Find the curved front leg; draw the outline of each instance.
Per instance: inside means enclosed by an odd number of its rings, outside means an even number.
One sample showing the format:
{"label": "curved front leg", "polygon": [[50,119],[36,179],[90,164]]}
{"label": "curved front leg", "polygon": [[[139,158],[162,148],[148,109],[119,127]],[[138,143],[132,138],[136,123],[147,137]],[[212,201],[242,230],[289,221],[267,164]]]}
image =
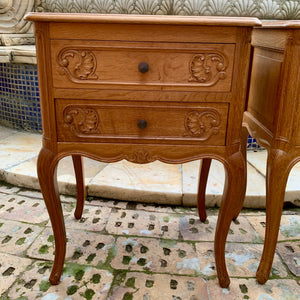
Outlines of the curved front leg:
{"label": "curved front leg", "polygon": [[85,192],[84,172],[83,167],[83,157],[80,155],[72,155],[73,164],[75,173],[76,180],[77,194],[77,199],[76,208],[74,214],[75,218],[77,219],[81,219],[83,211],[85,198],[86,195]]}
{"label": "curved front leg", "polygon": [[225,183],[223,195],[216,228],[214,248],[215,252],[215,259],[218,277],[220,286],[224,288],[229,287],[230,281],[227,271],[225,260],[225,246],[226,240],[232,219],[233,219],[236,209],[236,207],[240,207],[242,205],[243,199],[241,198],[242,188],[245,178],[244,180],[246,169],[246,163],[244,157],[240,151],[233,154],[233,155],[226,159],[225,170]]}
{"label": "curved front leg", "polygon": [[199,175],[198,192],[197,197],[197,201],[198,213],[201,221],[204,222],[206,221],[207,217],[205,203],[205,195],[208,177],[212,159],[210,158],[203,158],[200,166]]}
{"label": "curved front leg", "polygon": [[51,274],[49,280],[51,284],[58,284],[60,279],[63,267],[65,257],[66,249],[66,235],[62,209],[58,191],[57,180],[57,165],[56,156],[49,150],[45,148],[42,148],[39,154],[38,158],[37,167],[38,175],[40,186],[43,196],[49,215],[51,222],[54,235],[55,243],[55,257],[53,266]]}
{"label": "curved front leg", "polygon": [[288,159],[286,153],[280,150],[271,150],[268,154],[267,164],[266,185],[266,221],[264,247],[260,263],[256,275],[258,283],[264,284],[268,280],[272,265],[276,247],[280,223],[285,194],[285,190],[290,168],[289,167],[290,159]]}

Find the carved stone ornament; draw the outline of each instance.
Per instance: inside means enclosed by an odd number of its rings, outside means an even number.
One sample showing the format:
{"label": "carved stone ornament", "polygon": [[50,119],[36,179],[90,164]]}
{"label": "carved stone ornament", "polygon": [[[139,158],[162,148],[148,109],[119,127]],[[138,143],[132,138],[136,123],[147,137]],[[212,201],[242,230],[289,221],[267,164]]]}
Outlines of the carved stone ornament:
{"label": "carved stone ornament", "polygon": [[58,56],[58,62],[61,67],[62,74],[67,74],[71,80],[76,82],[86,80],[94,80],[98,78],[98,77],[95,73],[97,65],[96,62],[96,58],[92,51],[83,49],[63,49]]}
{"label": "carved stone ornament", "polygon": [[98,124],[99,126],[99,117],[97,112],[95,109],[87,107],[82,107],[71,105],[65,108],[63,112],[63,116],[65,125],[71,129],[77,136],[96,134],[99,133]]}
{"label": "carved stone ornament", "polygon": [[0,0],[0,33],[12,34],[19,33],[25,33],[29,31],[32,27],[31,22],[24,21],[24,16],[29,12],[34,10],[35,4],[35,0],[16,0],[18,1],[12,0]]}
{"label": "carved stone ornament", "polygon": [[152,162],[156,159],[153,157],[151,157],[150,153],[148,151],[144,150],[139,150],[137,151],[136,151],[132,154],[125,157],[125,159],[131,162],[136,163],[143,164]]}
{"label": "carved stone ornament", "polygon": [[202,53],[195,55],[192,59],[190,63],[190,72],[191,76],[189,81],[194,81],[200,83],[200,85],[208,86],[212,86],[217,83],[220,79],[224,79],[226,76],[227,60],[224,54],[218,53]]}
{"label": "carved stone ornament", "polygon": [[188,113],[185,118],[185,123],[186,135],[193,136],[199,138],[204,141],[209,139],[213,135],[217,134],[219,131],[219,127],[221,119],[220,113],[212,109],[208,109],[210,110],[199,112],[201,111],[192,111]]}
{"label": "carved stone ornament", "polygon": [[218,16],[257,17],[261,19],[299,19],[300,11],[300,6],[298,1],[292,0],[266,0],[262,1],[252,0],[185,0],[181,1],[167,0],[77,0],[65,0],[61,1],[55,0],[42,0],[37,8],[41,11],[50,12],[65,12],[79,13],[126,14],[163,15],[189,15],[212,16]]}

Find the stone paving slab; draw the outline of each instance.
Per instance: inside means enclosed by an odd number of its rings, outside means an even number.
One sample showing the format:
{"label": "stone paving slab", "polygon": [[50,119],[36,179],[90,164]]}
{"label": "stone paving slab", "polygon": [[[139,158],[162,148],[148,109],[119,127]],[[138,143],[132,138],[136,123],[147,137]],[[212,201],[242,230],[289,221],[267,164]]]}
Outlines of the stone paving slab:
{"label": "stone paving slab", "polygon": [[87,206],[87,204],[84,208],[83,214],[81,219],[79,220],[75,219],[74,214],[75,208],[65,219],[65,224],[66,228],[83,230],[92,231],[103,231],[105,227],[110,216],[111,210],[111,208],[105,207]]}
{"label": "stone paving slab", "polygon": [[29,259],[16,256],[5,253],[1,253],[0,258],[0,272],[1,276],[0,285],[0,296],[10,287],[22,272],[31,264],[32,264],[32,260]]}
{"label": "stone paving slab", "polygon": [[119,286],[114,288],[112,293],[111,300],[129,299],[136,300],[174,299],[179,300],[179,299],[186,300],[206,300],[210,299],[206,283],[202,278],[192,277],[177,276],[166,274],[153,274],[153,275],[142,273],[128,272],[124,278],[122,278],[122,284]]}
{"label": "stone paving slab", "polygon": [[17,193],[22,189],[20,188],[15,186],[11,186],[1,185],[0,183],[0,193],[9,194],[13,194]]}
{"label": "stone paving slab", "polygon": [[[195,206],[197,200],[196,199],[199,181],[199,175],[200,161],[198,160],[182,164],[183,184],[182,183],[183,194],[183,205],[191,206]],[[206,197],[206,205],[209,207],[213,207],[216,205],[220,206],[221,197],[223,192],[224,180],[225,176],[223,164],[215,160],[212,160],[210,171],[207,184]]]}
{"label": "stone paving slab", "polygon": [[42,139],[40,134],[36,134],[24,132],[17,132],[1,140],[0,147],[0,162],[1,176],[3,176],[3,170],[6,170],[19,164],[36,156],[42,144]]}
{"label": "stone paving slab", "polygon": [[[248,162],[258,170],[262,175],[266,176],[267,153],[267,151],[263,151],[255,152],[250,151],[248,152],[247,153],[247,158]],[[300,167],[300,163],[297,163],[292,169],[289,175],[289,176],[286,187],[286,191],[290,192],[291,191],[298,191],[299,193],[300,188],[299,181]],[[289,192],[285,195],[288,196]],[[285,201],[288,200],[286,197]]]}
{"label": "stone paving slab", "polygon": [[[229,276],[236,277],[255,277],[258,266],[260,261],[263,248],[263,245],[232,243],[226,243],[225,253],[226,263]],[[207,266],[202,273],[207,276],[212,276],[217,275],[216,271],[214,255],[214,248],[213,243],[196,243],[196,255],[202,262],[202,259],[208,261]],[[275,254],[273,265],[271,272],[271,276],[275,276],[283,278],[287,276],[287,272],[285,268],[277,254]]]}
{"label": "stone paving slab", "polygon": [[[116,269],[157,272],[162,273],[166,273],[192,275],[199,274],[203,271],[208,263],[207,259],[198,258],[194,247],[192,244],[179,242],[172,240],[162,240],[150,238],[118,237],[116,243],[116,247],[117,251],[115,257],[112,259],[111,266]],[[189,264],[184,262],[190,262]]]}
{"label": "stone paving slab", "polygon": [[20,196],[24,196],[30,198],[34,198],[38,199],[43,200],[43,196],[41,192],[36,190],[21,189],[17,192],[16,193]]}
{"label": "stone paving slab", "polygon": [[88,195],[99,196],[106,198],[130,201],[149,202],[175,204],[181,204],[182,200],[182,182],[180,169],[180,165],[165,164],[157,161],[149,164],[136,164],[123,160],[119,162],[110,164],[89,183],[88,190]]}
{"label": "stone paving slab", "polygon": [[15,195],[10,195],[0,194],[0,218],[5,219],[15,220],[23,222],[33,223],[38,224],[43,222],[48,221],[49,217],[44,202],[37,199],[36,200],[21,196]]}
{"label": "stone paving slab", "polygon": [[11,136],[19,132],[14,129],[4,126],[0,125],[1,130],[0,131],[0,139],[2,140]]}
{"label": "stone paving slab", "polygon": [[[17,165],[10,168],[6,169],[3,173],[4,180],[12,184],[34,189],[40,190],[40,188],[37,176],[37,155],[31,159],[25,161]],[[76,195],[76,181],[72,159],[70,156],[64,158],[58,163],[57,170],[57,176],[59,191],[60,193],[70,195]],[[86,187],[92,179],[104,168],[107,166],[107,163],[103,163],[92,160],[84,157],[84,176]]]}
{"label": "stone paving slab", "polygon": [[[281,218],[280,228],[278,237],[278,241],[289,240],[300,240],[300,216],[299,214],[295,215],[287,215],[283,214]],[[252,216],[254,217],[249,216],[248,219],[255,230],[259,235],[262,239],[264,239],[265,233],[265,225],[266,217],[264,216]]]}
{"label": "stone paving slab", "polygon": [[[105,235],[89,232],[67,229],[67,248],[65,262],[72,262],[85,265],[100,266],[105,263],[114,247],[115,239],[113,236]],[[52,228],[46,228],[42,233],[35,241],[27,251],[27,255],[32,258],[44,260],[54,260],[54,240]]]}
{"label": "stone paving slab", "polygon": [[[201,222],[198,216],[187,216],[180,217],[180,233],[184,240],[197,241],[214,241],[215,232],[217,221],[217,216],[208,216],[208,217],[205,223]],[[263,242],[258,236],[249,222],[246,217],[240,216],[237,220],[232,222],[230,228],[229,233],[227,237],[227,241],[234,242]]]}
{"label": "stone paving slab", "polygon": [[218,299],[227,300],[238,300],[242,299],[259,300],[296,300],[300,299],[300,287],[295,280],[287,279],[269,280],[263,285],[258,284],[255,279],[246,279],[232,278],[230,286],[228,289],[224,289],[220,288],[217,280],[209,280],[207,284],[210,297],[211,300],[220,300]]}
{"label": "stone paving slab", "polygon": [[[76,181],[72,159],[70,156],[64,158],[60,160],[58,164],[57,179],[59,183],[59,189],[60,193],[70,195],[76,195]],[[84,173],[85,184],[87,188],[90,182],[90,181],[108,165],[107,163],[104,163],[84,157],[83,159]]]}
{"label": "stone paving slab", "polygon": [[147,237],[161,237],[171,239],[178,239],[179,223],[179,218],[170,214],[162,213],[155,213],[143,211],[133,210],[114,210],[111,214],[106,227],[107,232],[111,234],[124,235],[149,236]]}
{"label": "stone paving slab", "polygon": [[0,252],[10,253],[8,254],[22,255],[33,242],[43,229],[42,227],[30,224],[26,224],[19,222],[7,220],[0,219]]}
{"label": "stone paving slab", "polygon": [[300,277],[300,241],[296,241],[298,242],[288,242],[278,243],[276,248],[277,252],[280,256],[291,272],[296,276]]}
{"label": "stone paving slab", "polygon": [[52,287],[48,280],[51,269],[51,264],[39,261],[37,261],[32,266],[30,270],[22,274],[19,279],[8,292],[9,299],[42,299],[46,300],[81,299],[97,299],[106,300],[113,279],[113,275],[109,271],[101,270],[87,266],[83,266],[76,264],[66,264],[64,270],[60,284]]}
{"label": "stone paving slab", "polygon": [[147,203],[137,203],[134,207],[138,210],[142,210],[150,212],[150,211],[154,212],[169,213],[175,213],[177,214],[184,213],[184,214],[188,212],[190,213],[195,212],[196,214],[197,208],[195,207],[191,207],[175,206],[160,204],[162,205],[157,204]]}
{"label": "stone paving slab", "polygon": [[[265,208],[265,177],[261,174],[251,165],[247,163],[247,185],[246,196],[244,202],[244,206],[250,208]],[[222,163],[216,160],[212,160],[206,190],[206,206],[209,207],[220,206],[223,192],[225,177],[224,167]],[[182,186],[183,192],[183,206],[195,206],[197,202],[197,196],[199,176],[200,161],[194,161],[188,163],[182,164],[182,172],[183,182]]]}

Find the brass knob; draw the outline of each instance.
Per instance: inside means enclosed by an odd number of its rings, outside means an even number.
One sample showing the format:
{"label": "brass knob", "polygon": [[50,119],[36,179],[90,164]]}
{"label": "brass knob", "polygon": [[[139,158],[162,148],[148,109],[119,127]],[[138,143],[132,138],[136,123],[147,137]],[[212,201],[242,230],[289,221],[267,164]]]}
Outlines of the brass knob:
{"label": "brass knob", "polygon": [[149,68],[149,67],[148,63],[144,62],[140,62],[142,63],[139,63],[138,68],[139,72],[144,73],[148,72]]}
{"label": "brass knob", "polygon": [[147,126],[147,121],[143,119],[142,119],[138,121],[137,126],[141,129],[145,129]]}

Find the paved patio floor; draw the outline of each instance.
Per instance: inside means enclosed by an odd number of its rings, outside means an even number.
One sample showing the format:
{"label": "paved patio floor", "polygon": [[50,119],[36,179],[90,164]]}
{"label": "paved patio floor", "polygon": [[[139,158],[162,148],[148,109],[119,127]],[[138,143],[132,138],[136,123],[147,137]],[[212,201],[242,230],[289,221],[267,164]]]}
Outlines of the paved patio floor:
{"label": "paved patio floor", "polygon": [[208,209],[208,221],[200,224],[195,208],[185,208],[181,206],[163,206],[88,197],[82,219],[78,221],[73,216],[75,199],[69,196],[61,196],[67,231],[68,244],[64,270],[59,286],[51,286],[48,281],[53,259],[54,244],[52,231],[42,197],[39,192],[8,185],[2,182],[0,186],[0,291],[1,299],[85,299],[146,300],[247,299],[267,300],[272,299],[300,299],[300,219],[299,208],[285,209],[282,218],[278,244],[270,278],[266,285],[259,285],[254,278],[261,255],[263,246],[265,217],[264,210],[245,210],[232,225],[227,239],[226,260],[231,280],[230,289],[221,289],[217,282],[213,250],[213,242],[218,210]]}

